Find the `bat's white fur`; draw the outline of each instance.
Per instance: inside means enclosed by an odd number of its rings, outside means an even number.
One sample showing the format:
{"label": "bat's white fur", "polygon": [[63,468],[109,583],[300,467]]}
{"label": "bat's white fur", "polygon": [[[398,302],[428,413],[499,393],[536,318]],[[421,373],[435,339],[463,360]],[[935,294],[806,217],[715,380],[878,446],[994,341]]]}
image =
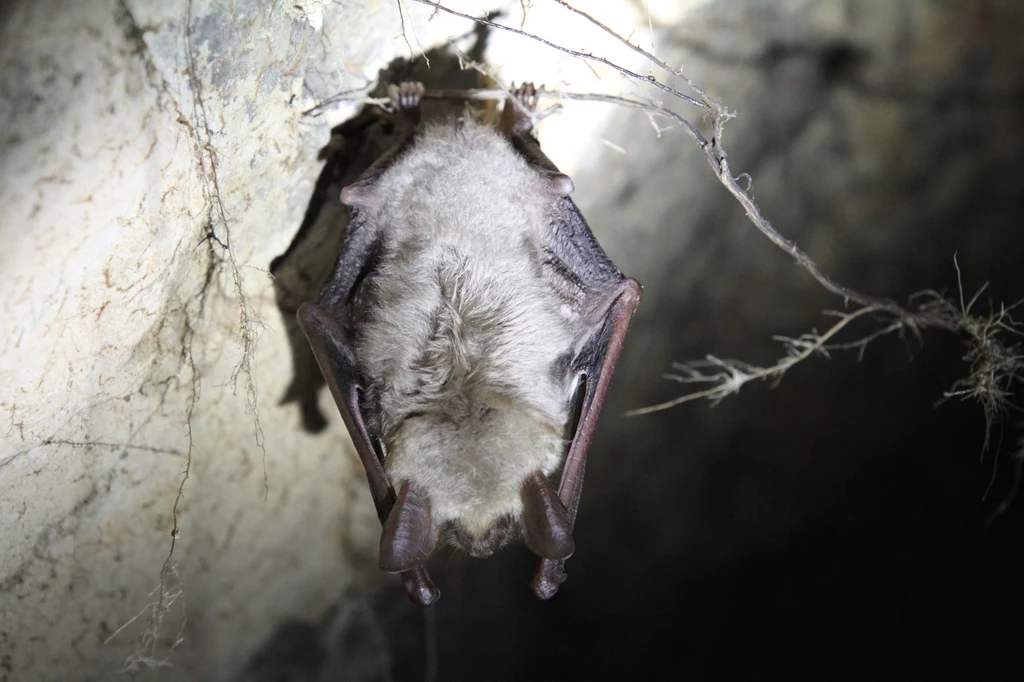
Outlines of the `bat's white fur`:
{"label": "bat's white fur", "polygon": [[475,537],[482,537],[501,516],[519,517],[522,507],[520,492],[525,476],[538,469],[549,475],[560,465],[565,445],[563,435],[572,387],[568,378],[552,376],[553,364],[573,345],[572,315],[543,276],[540,245],[548,228],[544,216],[551,181],[526,163],[494,128],[469,119],[426,129],[408,150],[373,184],[367,224],[381,226],[385,246],[379,270],[367,282],[368,312],[357,342],[357,355],[366,375],[378,383],[386,469],[396,487],[408,480],[428,495],[435,522],[455,521]]}

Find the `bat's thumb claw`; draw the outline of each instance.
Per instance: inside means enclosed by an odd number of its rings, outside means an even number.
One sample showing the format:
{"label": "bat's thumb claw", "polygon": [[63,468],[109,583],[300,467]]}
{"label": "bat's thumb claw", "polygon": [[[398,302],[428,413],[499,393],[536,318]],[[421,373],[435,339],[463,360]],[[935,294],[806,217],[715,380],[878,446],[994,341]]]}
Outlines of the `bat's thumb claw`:
{"label": "bat's thumb claw", "polygon": [[433,583],[426,572],[422,567],[421,567],[402,573],[400,577],[411,600],[419,606],[424,607],[431,605],[439,599],[440,595],[440,591]]}
{"label": "bat's thumb claw", "polygon": [[553,597],[558,591],[561,585],[567,578],[560,561],[546,559],[541,562],[540,568],[531,584],[531,589],[538,598],[542,600],[547,600]]}

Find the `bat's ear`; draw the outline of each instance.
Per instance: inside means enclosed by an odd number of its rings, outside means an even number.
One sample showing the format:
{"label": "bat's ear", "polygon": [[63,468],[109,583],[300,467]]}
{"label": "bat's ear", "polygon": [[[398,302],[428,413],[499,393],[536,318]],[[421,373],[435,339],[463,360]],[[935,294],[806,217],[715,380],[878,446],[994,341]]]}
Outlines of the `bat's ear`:
{"label": "bat's ear", "polygon": [[382,570],[389,573],[400,573],[423,565],[432,552],[438,540],[437,526],[432,521],[428,498],[407,482],[402,487],[382,530],[379,553],[379,565]]}
{"label": "bat's ear", "polygon": [[553,559],[566,559],[574,553],[574,542],[572,536],[572,527],[567,510],[546,478],[539,470],[528,476],[522,489],[523,512],[521,522],[524,539],[529,549],[542,558]]}
{"label": "bat's ear", "polygon": [[355,208],[364,208],[371,204],[375,196],[374,187],[374,183],[370,179],[357,181],[343,188],[340,195],[341,203],[347,206]]}
{"label": "bat's ear", "polygon": [[574,184],[571,178],[566,174],[556,172],[550,174],[548,179],[550,192],[555,196],[569,196],[574,190]]}

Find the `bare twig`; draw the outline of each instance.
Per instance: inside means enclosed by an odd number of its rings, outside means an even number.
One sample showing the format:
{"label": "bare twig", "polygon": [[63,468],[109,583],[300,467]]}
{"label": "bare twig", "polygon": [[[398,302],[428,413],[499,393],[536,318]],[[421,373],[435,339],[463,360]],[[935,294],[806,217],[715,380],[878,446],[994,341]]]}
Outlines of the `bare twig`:
{"label": "bare twig", "polygon": [[[564,0],[551,0],[568,10],[584,18],[604,32],[643,56],[653,64],[671,74],[684,80],[688,86],[705,100],[701,102],[689,102],[703,108],[709,108],[706,101],[710,97],[705,92],[679,70],[672,67],[648,51],[633,43],[629,39],[614,31],[591,15],[573,6]],[[650,25],[650,17],[648,13],[649,27]],[[651,32],[653,37],[653,30],[651,26]]]}
{"label": "bare twig", "polygon": [[[202,82],[197,72],[191,34],[192,16],[192,0],[188,1],[184,33],[186,71],[193,101],[193,114],[190,128],[193,137],[198,168],[202,181],[208,208],[208,220],[207,238],[220,244],[227,256],[233,288],[238,308],[242,355],[231,375],[231,380],[236,386],[240,376],[245,378],[246,407],[253,415],[254,440],[262,452],[264,499],[267,497],[269,486],[266,470],[266,454],[263,431],[260,425],[256,376],[256,348],[263,322],[253,310],[244,290],[244,282],[233,245],[231,226],[223,200],[218,177],[218,159],[203,93]],[[222,238],[217,235],[216,227],[222,228]]]}
{"label": "bare twig", "polygon": [[[135,646],[123,664],[123,672],[136,673],[144,666],[151,669],[170,666],[170,654],[184,641],[184,631],[187,614],[185,595],[175,562],[171,561],[170,555],[162,570],[158,586],[153,592],[158,594],[156,600],[145,606],[141,611],[111,634],[104,643],[107,644],[128,627],[145,615],[147,619],[145,629],[138,639]],[[181,622],[176,632],[166,646],[164,655],[157,655],[164,619],[177,603],[181,614]]]}
{"label": "bare twig", "polygon": [[[684,384],[712,384],[709,388],[684,395],[662,403],[629,411],[628,416],[637,416],[671,408],[686,402],[702,399],[709,399],[716,403],[728,396],[738,392],[744,384],[754,380],[779,379],[793,366],[815,354],[827,354],[827,342],[855,320],[873,313],[885,312],[883,307],[867,306],[850,313],[838,313],[839,321],[822,334],[805,334],[796,338],[776,337],[786,348],[787,354],[773,365],[766,367],[757,367],[741,361],[722,359],[710,355],[703,361],[675,364],[674,368],[684,374],[667,376],[671,379]],[[705,373],[709,369],[718,370],[712,374]]]}
{"label": "bare twig", "polygon": [[358,93],[363,93],[373,85],[369,83],[363,86],[339,92],[319,102],[312,107],[302,112],[302,116],[318,116],[323,110],[332,105],[341,102],[346,102],[357,101],[352,96]]}
{"label": "bare twig", "polygon": [[525,22],[528,11],[531,7],[533,5],[526,0],[520,0],[520,3],[522,11],[522,18],[520,24],[520,30],[523,30],[525,26]]}
{"label": "bare twig", "polygon": [[[682,116],[666,107],[633,98],[615,95],[598,93],[583,93],[555,90],[537,89],[537,96],[546,99],[601,102],[637,109],[672,120],[681,127],[702,147],[708,144],[701,132]],[[425,91],[422,97],[426,99],[437,100],[492,101],[502,101],[508,98],[508,89],[500,88],[484,89],[448,90],[442,89]],[[318,115],[328,106],[343,102],[383,106],[391,102],[387,97],[369,98],[356,94],[366,90],[364,88],[345,91],[333,95],[306,111],[304,115]]]}
{"label": "bare twig", "polygon": [[693,105],[703,108],[707,108],[705,104],[676,90],[665,84],[660,82],[652,76],[646,77],[623,67],[603,57],[596,56],[590,53],[569,49],[523,30],[501,24],[485,17],[477,17],[450,9],[439,3],[428,0],[413,0],[449,14],[476,22],[496,29],[510,32],[541,43],[549,47],[574,57],[602,64],[609,67],[625,76],[646,82],[668,93]]}
{"label": "bare twig", "polygon": [[[410,55],[416,55],[415,51],[409,40],[406,28],[405,16],[403,9],[403,0],[396,0],[400,18],[402,36],[410,52]],[[420,55],[424,60],[429,69],[430,61],[425,52],[421,48]]]}

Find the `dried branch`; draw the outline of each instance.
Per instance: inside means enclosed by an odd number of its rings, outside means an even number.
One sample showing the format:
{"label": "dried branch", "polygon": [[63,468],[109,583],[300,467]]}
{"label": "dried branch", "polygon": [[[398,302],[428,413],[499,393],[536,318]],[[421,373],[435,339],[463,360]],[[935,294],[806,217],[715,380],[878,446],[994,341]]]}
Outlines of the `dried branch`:
{"label": "dried branch", "polygon": [[[744,384],[754,380],[781,379],[785,372],[800,362],[815,354],[828,355],[828,342],[853,321],[873,313],[887,312],[883,307],[867,306],[850,313],[832,313],[841,319],[823,334],[804,334],[796,338],[776,336],[775,340],[783,342],[787,354],[770,367],[758,367],[738,360],[722,359],[709,355],[705,360],[685,363],[675,363],[672,367],[683,374],[665,376],[670,379],[685,384],[711,384],[710,388],[686,394],[665,402],[627,412],[631,417],[663,410],[698,399],[708,399],[716,404],[729,395],[737,393]],[[705,372],[709,369],[719,370],[711,374]]]}
{"label": "dried branch", "polygon": [[706,100],[710,97],[705,92],[679,70],[670,66],[649,52],[634,44],[627,38],[622,36],[589,14],[574,7],[564,0],[552,0],[571,12],[584,18],[604,32],[647,59],[653,64],[671,74],[684,80],[689,87],[705,101],[689,103],[708,108]]}
{"label": "dried branch", "polygon": [[[162,571],[158,586],[150,595],[157,594],[156,599],[112,633],[103,643],[108,644],[129,626],[146,616],[146,624],[142,634],[138,637],[132,651],[126,658],[123,665],[122,672],[134,674],[139,672],[142,667],[153,669],[170,666],[171,653],[184,641],[184,629],[186,624],[187,610],[185,594],[175,562],[170,561],[170,556]],[[161,632],[163,628],[164,620],[177,603],[181,616],[179,627],[169,642],[161,646]],[[157,654],[160,649],[164,651],[163,655]]]}
{"label": "dried branch", "polygon": [[504,25],[485,17],[476,17],[446,7],[440,3],[429,0],[413,0],[416,2],[430,6],[449,14],[500,30],[510,32],[541,43],[551,48],[577,58],[602,64],[630,78],[649,83],[666,92],[695,106],[706,108],[704,103],[682,93],[659,81],[652,76],[646,77],[619,65],[606,58],[583,52],[570,49],[523,30]]}
{"label": "dried branch", "polygon": [[[411,55],[417,54],[409,40],[406,28],[405,16],[403,9],[403,0],[396,0],[401,24],[401,33],[405,43],[408,48]],[[427,66],[429,69],[430,61],[422,47],[420,50],[420,56],[424,59]],[[418,39],[416,44],[419,44]]]}
{"label": "dried branch", "polygon": [[[212,240],[221,246],[226,256],[238,310],[240,339],[242,354],[231,375],[231,381],[236,387],[240,378],[245,377],[246,408],[253,416],[254,439],[262,454],[263,462],[264,500],[268,496],[269,486],[266,470],[266,457],[265,440],[259,416],[258,387],[256,377],[256,349],[260,334],[265,325],[253,308],[244,291],[244,280],[234,250],[231,225],[220,188],[218,170],[218,154],[213,142],[213,135],[203,93],[202,81],[197,71],[191,31],[193,2],[188,0],[184,33],[184,42],[187,80],[192,96],[192,119],[188,126],[193,142],[194,152],[206,202],[205,235],[203,241]],[[222,231],[222,237],[217,234],[218,226]]]}
{"label": "dried branch", "polygon": [[[302,112],[302,116],[319,116],[324,110],[333,105],[338,103],[360,101],[359,97],[353,97],[359,93],[365,93],[372,85],[372,83],[368,83],[363,86],[339,92],[318,102],[317,104]],[[381,99],[382,103],[386,100]]]}

